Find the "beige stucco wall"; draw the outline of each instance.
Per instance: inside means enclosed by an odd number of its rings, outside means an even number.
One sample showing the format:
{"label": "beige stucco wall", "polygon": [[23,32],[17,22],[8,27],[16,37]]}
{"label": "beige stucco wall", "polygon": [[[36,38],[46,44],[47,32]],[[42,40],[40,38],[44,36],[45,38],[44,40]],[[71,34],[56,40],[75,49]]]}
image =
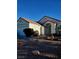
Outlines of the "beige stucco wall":
{"label": "beige stucco wall", "polygon": [[40,30],[40,34],[44,35],[44,26],[41,26]]}
{"label": "beige stucco wall", "polygon": [[[37,24],[29,23],[29,28],[33,28],[34,32],[35,31],[37,30],[39,33],[39,35],[45,33],[44,32],[44,27],[42,26]],[[42,27],[42,29],[41,31],[40,28]],[[42,33],[40,32],[42,31]]]}
{"label": "beige stucco wall", "polygon": [[51,34],[56,33],[56,23],[52,23],[51,26]]}

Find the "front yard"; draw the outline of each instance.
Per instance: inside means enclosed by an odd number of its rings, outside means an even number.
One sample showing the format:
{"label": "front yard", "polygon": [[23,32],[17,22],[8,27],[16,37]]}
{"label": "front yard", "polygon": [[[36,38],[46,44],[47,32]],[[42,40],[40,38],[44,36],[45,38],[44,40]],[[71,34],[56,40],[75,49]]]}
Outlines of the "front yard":
{"label": "front yard", "polygon": [[[29,58],[29,59],[40,59],[41,58],[41,59],[49,59],[50,58],[50,59],[53,59],[54,58],[54,59],[61,59],[61,41],[51,41],[52,40],[36,39],[36,40],[31,40],[31,41],[29,40],[28,42],[27,40],[21,40],[17,42],[19,43],[19,46],[20,48],[17,49],[18,52],[17,52],[18,55],[17,56],[18,56],[18,59],[23,59],[26,58],[26,59]],[[21,54],[21,53],[25,53],[25,54]],[[23,51],[25,51],[23,52]],[[20,45],[21,44],[21,45]],[[20,54],[19,53],[20,53]],[[24,56],[24,57],[23,57]]]}

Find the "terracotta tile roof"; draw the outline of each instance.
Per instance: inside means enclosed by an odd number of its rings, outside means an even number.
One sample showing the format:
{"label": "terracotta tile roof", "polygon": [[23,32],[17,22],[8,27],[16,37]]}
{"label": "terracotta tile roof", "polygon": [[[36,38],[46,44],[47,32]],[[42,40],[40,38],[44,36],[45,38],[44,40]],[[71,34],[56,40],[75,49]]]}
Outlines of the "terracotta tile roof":
{"label": "terracotta tile roof", "polygon": [[56,19],[48,16],[45,16],[39,20],[38,23],[41,23],[41,19],[42,20],[46,18],[51,19],[53,20],[46,20],[49,21],[57,23],[61,23],[61,20]]}
{"label": "terracotta tile roof", "polygon": [[36,24],[41,26],[42,25],[38,23],[26,18],[20,17],[18,21],[21,19],[26,21],[30,23]]}

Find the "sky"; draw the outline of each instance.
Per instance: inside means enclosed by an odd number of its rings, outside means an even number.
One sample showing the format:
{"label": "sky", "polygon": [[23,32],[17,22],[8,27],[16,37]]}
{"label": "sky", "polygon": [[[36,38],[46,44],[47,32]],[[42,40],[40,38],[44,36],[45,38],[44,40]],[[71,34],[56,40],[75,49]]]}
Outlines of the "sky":
{"label": "sky", "polygon": [[17,0],[17,19],[19,19],[19,17],[22,17],[30,19],[35,21],[39,20],[44,16],[49,16],[60,20],[61,18],[61,0]]}

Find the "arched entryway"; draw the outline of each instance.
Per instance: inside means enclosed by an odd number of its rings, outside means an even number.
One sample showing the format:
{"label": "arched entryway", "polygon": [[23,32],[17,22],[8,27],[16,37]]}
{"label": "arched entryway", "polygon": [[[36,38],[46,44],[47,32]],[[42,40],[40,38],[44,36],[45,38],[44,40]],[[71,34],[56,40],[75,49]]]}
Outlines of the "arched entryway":
{"label": "arched entryway", "polygon": [[50,35],[51,33],[51,24],[50,23],[46,23],[45,26],[45,35]]}

